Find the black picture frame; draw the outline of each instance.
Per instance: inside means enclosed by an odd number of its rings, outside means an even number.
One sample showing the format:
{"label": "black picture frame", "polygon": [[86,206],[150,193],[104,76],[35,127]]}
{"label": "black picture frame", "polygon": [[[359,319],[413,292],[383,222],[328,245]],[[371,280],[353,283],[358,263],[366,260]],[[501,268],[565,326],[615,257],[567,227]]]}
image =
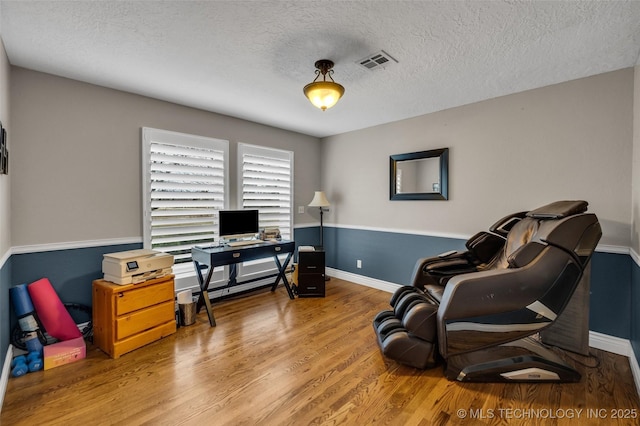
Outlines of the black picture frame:
{"label": "black picture frame", "polygon": [[[390,200],[449,200],[448,186],[449,178],[448,170],[449,148],[441,148],[432,150],[393,155],[390,156],[390,183],[389,188],[390,196]],[[436,159],[438,164],[439,181],[437,186],[433,185],[430,192],[408,192],[404,193],[397,190],[398,186],[398,169],[402,162],[429,159]]]}
{"label": "black picture frame", "polygon": [[5,144],[3,135],[4,131],[4,130],[1,126],[0,129],[0,174],[4,174],[5,155],[4,154]]}
{"label": "black picture frame", "polygon": [[9,159],[6,128],[5,129],[0,122],[0,174],[8,175],[8,165]]}

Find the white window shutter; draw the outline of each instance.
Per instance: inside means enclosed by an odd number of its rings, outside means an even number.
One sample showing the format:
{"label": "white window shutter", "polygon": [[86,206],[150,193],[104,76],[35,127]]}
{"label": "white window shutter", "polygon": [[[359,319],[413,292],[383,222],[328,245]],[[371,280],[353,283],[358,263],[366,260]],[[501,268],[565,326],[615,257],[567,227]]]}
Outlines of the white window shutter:
{"label": "white window shutter", "polygon": [[240,143],[238,149],[241,188],[239,196],[244,209],[259,209],[259,220],[261,228],[270,227],[279,227],[282,238],[288,240],[292,239],[293,171],[293,152],[249,145]]}
{"label": "white window shutter", "polygon": [[150,180],[151,248],[173,254],[176,264],[191,262],[191,249],[194,245],[212,242],[217,236],[217,211],[224,208],[224,159],[221,151],[171,145],[162,143],[152,143],[150,155]]}
{"label": "white window shutter", "polygon": [[177,272],[181,271],[180,264],[185,264],[185,271],[194,269],[191,263],[191,249],[194,245],[211,243],[218,235],[218,211],[227,207],[227,180],[228,142],[219,140],[153,129],[143,128],[143,184],[145,188],[143,192],[145,216],[145,247],[169,253],[174,256]]}

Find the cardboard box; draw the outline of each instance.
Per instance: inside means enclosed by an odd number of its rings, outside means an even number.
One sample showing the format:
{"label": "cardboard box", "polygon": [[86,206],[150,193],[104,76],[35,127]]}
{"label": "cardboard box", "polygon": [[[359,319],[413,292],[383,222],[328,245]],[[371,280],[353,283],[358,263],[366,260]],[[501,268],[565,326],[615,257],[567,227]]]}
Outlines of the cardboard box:
{"label": "cardboard box", "polygon": [[43,350],[44,354],[44,371],[55,367],[71,363],[86,357],[86,346],[83,337],[79,337],[77,338],[68,340],[49,345],[44,346]]}

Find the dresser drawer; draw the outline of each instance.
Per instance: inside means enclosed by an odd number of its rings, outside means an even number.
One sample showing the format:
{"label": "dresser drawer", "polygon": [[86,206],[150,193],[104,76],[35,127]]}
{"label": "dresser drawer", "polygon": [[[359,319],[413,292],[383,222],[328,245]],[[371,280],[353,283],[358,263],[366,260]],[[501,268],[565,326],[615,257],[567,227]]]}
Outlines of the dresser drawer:
{"label": "dresser drawer", "polygon": [[119,316],[153,305],[166,301],[173,301],[174,297],[174,288],[173,279],[157,285],[146,286],[127,291],[120,292],[116,296],[116,315]]}
{"label": "dresser drawer", "polygon": [[300,297],[325,297],[325,279],[324,274],[299,274],[299,281],[297,289],[298,295]]}
{"label": "dresser drawer", "polygon": [[145,345],[156,341],[162,338],[170,335],[176,332],[176,325],[175,320],[173,320],[153,328],[115,342],[111,345],[107,346],[106,352],[114,358],[117,358],[124,354],[132,351]]}
{"label": "dresser drawer", "polygon": [[325,255],[324,251],[316,251],[312,252],[298,252],[299,259],[298,264],[299,273],[319,273],[324,274],[325,260]]}
{"label": "dresser drawer", "polygon": [[175,305],[173,300],[149,307],[118,318],[116,320],[116,327],[115,334],[116,340],[119,340],[154,327],[169,321],[175,321]]}

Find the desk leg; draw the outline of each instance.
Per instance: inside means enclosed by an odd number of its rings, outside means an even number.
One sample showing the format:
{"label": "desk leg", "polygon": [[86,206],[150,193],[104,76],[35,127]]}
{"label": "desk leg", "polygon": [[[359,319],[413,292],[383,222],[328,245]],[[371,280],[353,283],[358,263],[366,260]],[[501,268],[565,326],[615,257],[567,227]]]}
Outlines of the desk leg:
{"label": "desk leg", "polygon": [[272,292],[275,291],[281,279],[283,280],[286,289],[290,298],[290,299],[294,299],[294,295],[285,274],[285,270],[291,258],[293,253],[289,253],[286,258],[283,264],[280,263],[278,256],[274,256],[274,260],[278,268],[279,273],[271,289]]}
{"label": "desk leg", "polygon": [[204,303],[206,309],[211,328],[217,325],[216,324],[210,300],[208,294],[208,287],[214,271],[214,267],[210,266],[208,268],[207,275],[205,279],[202,274],[201,269],[199,262],[194,260],[195,267],[200,289],[199,294],[197,305],[197,313]]}
{"label": "desk leg", "polygon": [[237,264],[234,263],[229,265],[229,277],[227,285],[227,287],[231,287],[237,285]]}

